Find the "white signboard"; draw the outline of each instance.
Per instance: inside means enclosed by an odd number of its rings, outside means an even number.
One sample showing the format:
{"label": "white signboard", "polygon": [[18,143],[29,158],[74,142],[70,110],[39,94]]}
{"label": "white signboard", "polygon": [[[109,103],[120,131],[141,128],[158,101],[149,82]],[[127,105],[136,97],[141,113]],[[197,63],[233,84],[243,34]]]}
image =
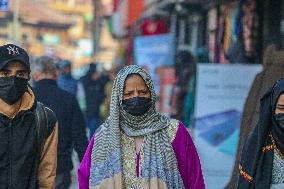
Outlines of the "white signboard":
{"label": "white signboard", "polygon": [[197,75],[196,93],[195,116],[194,140],[200,157],[202,168],[207,189],[221,189],[225,187],[231,176],[235,158],[238,141],[240,121],[245,101],[256,74],[261,71],[261,65],[255,65],[233,64],[230,65],[214,64],[198,64]]}

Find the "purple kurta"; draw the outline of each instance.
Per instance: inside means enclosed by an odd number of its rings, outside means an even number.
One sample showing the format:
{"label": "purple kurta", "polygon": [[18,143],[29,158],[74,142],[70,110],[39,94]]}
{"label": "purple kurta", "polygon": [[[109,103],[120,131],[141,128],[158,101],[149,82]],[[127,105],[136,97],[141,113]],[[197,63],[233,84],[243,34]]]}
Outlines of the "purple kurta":
{"label": "purple kurta", "polygon": [[[172,146],[176,156],[180,173],[184,183],[185,189],[205,189],[205,187],[199,158],[196,150],[192,140],[189,134],[184,125],[180,121],[178,128],[175,138],[172,143]],[[78,170],[78,174],[79,188],[82,189],[89,189],[89,181],[91,162],[91,155],[94,142],[95,134],[91,140],[89,144],[83,159]],[[139,161],[136,162],[139,163]]]}

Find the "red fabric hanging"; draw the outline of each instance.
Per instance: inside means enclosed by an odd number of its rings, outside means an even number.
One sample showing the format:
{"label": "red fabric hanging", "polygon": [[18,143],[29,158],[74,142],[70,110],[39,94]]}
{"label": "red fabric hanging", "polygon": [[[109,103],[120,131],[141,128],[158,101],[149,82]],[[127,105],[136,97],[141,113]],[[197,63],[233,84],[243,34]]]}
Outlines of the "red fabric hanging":
{"label": "red fabric hanging", "polygon": [[142,23],[141,28],[141,30],[143,35],[154,35],[158,34],[167,33],[169,32],[169,29],[165,23],[162,19],[155,19],[157,20],[151,19],[147,19]]}
{"label": "red fabric hanging", "polygon": [[118,8],[120,1],[121,0],[113,0],[113,12],[116,12]]}

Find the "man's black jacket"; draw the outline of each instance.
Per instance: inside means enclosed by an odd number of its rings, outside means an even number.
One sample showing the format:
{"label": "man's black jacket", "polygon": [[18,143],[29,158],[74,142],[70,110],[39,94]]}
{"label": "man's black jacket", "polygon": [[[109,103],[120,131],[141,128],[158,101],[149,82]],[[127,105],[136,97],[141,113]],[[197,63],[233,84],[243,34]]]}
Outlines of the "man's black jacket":
{"label": "man's black jacket", "polygon": [[71,157],[73,147],[78,154],[80,161],[81,161],[84,155],[88,143],[86,135],[85,125],[85,121],[76,99],[73,95],[59,88],[55,80],[44,79],[35,83],[34,92],[36,97],[38,101],[43,103],[46,106],[53,110],[58,120],[58,144],[57,167],[57,174],[68,172],[73,168]]}

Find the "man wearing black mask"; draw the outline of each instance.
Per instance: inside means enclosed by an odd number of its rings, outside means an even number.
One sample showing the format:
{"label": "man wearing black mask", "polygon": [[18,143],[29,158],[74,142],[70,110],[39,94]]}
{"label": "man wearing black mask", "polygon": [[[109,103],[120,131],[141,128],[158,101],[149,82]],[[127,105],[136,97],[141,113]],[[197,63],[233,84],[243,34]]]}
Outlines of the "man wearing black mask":
{"label": "man wearing black mask", "polygon": [[28,84],[30,77],[30,69],[29,56],[25,50],[13,44],[8,44],[0,47],[0,184],[1,188],[7,188],[20,189],[24,188],[35,189],[49,189],[54,188],[55,183],[57,144],[57,121],[55,116],[52,111],[36,101],[33,92]]}

